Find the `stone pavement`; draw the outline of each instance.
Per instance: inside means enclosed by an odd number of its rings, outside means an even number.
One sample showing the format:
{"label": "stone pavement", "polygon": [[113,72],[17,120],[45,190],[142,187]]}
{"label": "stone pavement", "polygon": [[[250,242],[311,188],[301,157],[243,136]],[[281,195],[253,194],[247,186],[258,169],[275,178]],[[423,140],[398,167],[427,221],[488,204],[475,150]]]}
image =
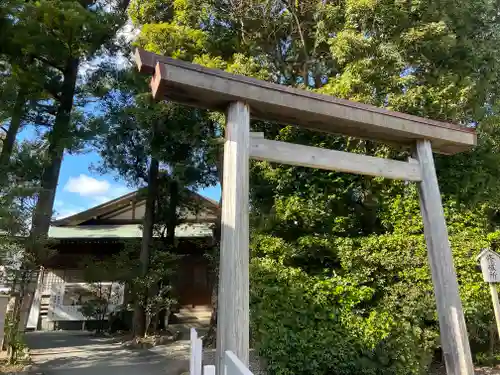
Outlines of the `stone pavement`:
{"label": "stone pavement", "polygon": [[189,342],[185,340],[175,342],[171,344],[150,349],[134,350],[124,349],[117,338],[107,338],[95,337],[86,332],[55,331],[57,332],[34,332],[26,334],[26,341],[31,350],[33,364],[32,373],[42,373],[46,375],[110,375],[114,374],[127,375],[178,375],[188,370],[189,356]]}

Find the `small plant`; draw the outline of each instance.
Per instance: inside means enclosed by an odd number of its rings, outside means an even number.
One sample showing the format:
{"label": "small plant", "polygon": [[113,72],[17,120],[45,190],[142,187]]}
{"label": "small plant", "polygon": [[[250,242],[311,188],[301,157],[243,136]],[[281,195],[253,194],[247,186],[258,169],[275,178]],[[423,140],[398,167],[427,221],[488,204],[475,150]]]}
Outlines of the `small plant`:
{"label": "small plant", "polygon": [[12,313],[11,313],[6,316],[4,331],[5,342],[7,343],[7,352],[8,356],[7,363],[10,365],[14,365],[18,364],[26,359],[27,347],[24,340],[24,334],[18,331],[18,326],[19,322],[15,318]]}
{"label": "small plant", "polygon": [[111,307],[116,299],[116,293],[113,284],[97,282],[96,283],[88,284],[87,292],[91,296],[82,301],[79,310],[83,316],[90,320],[94,320],[97,321],[97,325],[96,334],[101,334],[105,328],[105,322],[111,312]]}
{"label": "small plant", "polygon": [[154,296],[148,298],[145,304],[146,319],[145,330],[145,336],[148,334],[151,324],[153,318],[157,317],[159,313],[163,310],[167,311],[166,312],[165,316],[168,317],[172,307],[176,303],[176,299],[170,298],[171,285],[166,285]]}
{"label": "small plant", "polygon": [[172,279],[175,272],[174,264],[179,258],[179,256],[168,252],[162,252],[158,251],[153,254],[150,269],[146,277],[135,277],[129,282],[134,295],[144,309],[146,314],[145,319],[145,337],[150,331],[155,332],[157,329],[157,325],[160,312],[165,311],[165,317],[168,317],[172,308],[177,302],[173,294]]}
{"label": "small plant", "polygon": [[106,299],[100,298],[96,298],[91,300],[85,301],[80,308],[80,311],[84,317],[91,320],[95,320],[99,323],[96,330],[96,334],[102,333],[104,329],[104,322],[106,319],[108,312],[108,303]]}

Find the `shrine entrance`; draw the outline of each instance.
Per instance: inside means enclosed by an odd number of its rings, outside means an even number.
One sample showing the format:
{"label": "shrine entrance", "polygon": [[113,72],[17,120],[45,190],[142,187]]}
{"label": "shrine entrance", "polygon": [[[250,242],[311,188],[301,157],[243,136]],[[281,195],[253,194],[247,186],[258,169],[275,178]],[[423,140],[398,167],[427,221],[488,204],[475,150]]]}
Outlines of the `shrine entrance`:
{"label": "shrine entrance", "polygon": [[[232,351],[248,366],[249,336],[249,158],[272,162],[410,181],[418,184],[422,217],[439,318],[441,343],[448,374],[473,375],[474,371],[466,328],[434,164],[433,153],[451,154],[468,150],[476,144],[476,135],[474,130],[332,97],[308,92],[200,66],[143,51],[137,49],[136,58],[139,71],[153,75],[151,85],[153,97],[158,100],[166,99],[193,106],[226,112],[226,128],[224,150],[224,167],[222,201],[222,228],[219,276],[217,347],[217,371],[227,349]],[[250,133],[250,116],[261,119],[300,126],[308,129],[384,142],[410,148],[414,153],[414,158],[406,162],[269,140],[260,133]]]}

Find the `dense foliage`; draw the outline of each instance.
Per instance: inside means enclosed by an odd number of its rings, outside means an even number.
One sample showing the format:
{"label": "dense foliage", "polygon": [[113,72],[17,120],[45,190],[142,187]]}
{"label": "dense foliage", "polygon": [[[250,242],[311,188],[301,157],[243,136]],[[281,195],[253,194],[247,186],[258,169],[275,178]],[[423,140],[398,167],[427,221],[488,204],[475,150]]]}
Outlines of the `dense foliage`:
{"label": "dense foliage", "polygon": [[[322,240],[326,255],[338,262],[335,268],[326,268],[313,274],[296,265],[301,249],[274,237],[261,235],[254,238],[252,268],[252,332],[256,345],[268,360],[272,373],[281,374],[333,373],[344,374],[418,374],[427,369],[439,348],[439,332],[431,279],[423,235],[388,234],[351,239],[333,238]],[[490,356],[488,341],[494,328],[490,296],[477,268],[475,256],[494,239],[470,230],[451,235],[454,254],[471,344],[475,354],[482,353],[480,359]]]}
{"label": "dense foliage", "polygon": [[[334,230],[336,224],[351,224],[348,220],[332,221],[331,234],[326,231],[319,232],[329,220],[307,221],[300,233],[297,220],[319,217],[310,214],[294,201],[284,208],[278,204],[272,217],[255,219],[256,226],[252,249],[252,331],[256,346],[267,359],[275,374],[297,373],[382,374],[418,374],[426,371],[433,360],[440,360],[439,330],[433,290],[415,188],[406,188],[405,196],[395,195],[387,198],[384,207],[378,207],[377,218],[384,233],[340,235]],[[499,232],[491,232],[491,222],[484,206],[469,209],[453,200],[445,201],[445,210],[471,345],[476,361],[495,361],[497,346],[493,315],[489,293],[477,266],[476,256],[486,247],[496,248]],[[309,359],[322,355],[328,356],[314,362]],[[318,231],[310,229],[319,224]],[[317,210],[323,207],[307,206]],[[310,353],[304,357],[298,353]],[[292,230],[284,222],[290,223]]]}

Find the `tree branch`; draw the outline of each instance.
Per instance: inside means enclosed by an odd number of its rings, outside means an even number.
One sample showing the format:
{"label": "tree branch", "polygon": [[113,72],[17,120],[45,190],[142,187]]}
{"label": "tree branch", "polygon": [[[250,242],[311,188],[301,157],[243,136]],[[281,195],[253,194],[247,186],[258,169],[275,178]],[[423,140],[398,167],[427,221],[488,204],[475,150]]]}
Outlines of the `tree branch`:
{"label": "tree branch", "polygon": [[50,94],[57,100],[60,101],[61,98],[58,92],[53,89],[55,88],[46,83],[45,85],[44,83],[44,89]]}
{"label": "tree branch", "polygon": [[41,62],[42,63],[47,65],[63,73],[65,71],[60,67],[56,65],[56,64],[41,56],[37,56],[31,55],[31,58],[35,59]]}
{"label": "tree branch", "polygon": [[304,83],[307,87],[308,83],[308,75],[309,55],[307,49],[307,47],[302,29],[299,18],[298,17],[293,6],[289,6],[288,8],[292,14],[296,23],[303,48],[305,62],[302,64],[303,68],[302,74],[304,81]]}

